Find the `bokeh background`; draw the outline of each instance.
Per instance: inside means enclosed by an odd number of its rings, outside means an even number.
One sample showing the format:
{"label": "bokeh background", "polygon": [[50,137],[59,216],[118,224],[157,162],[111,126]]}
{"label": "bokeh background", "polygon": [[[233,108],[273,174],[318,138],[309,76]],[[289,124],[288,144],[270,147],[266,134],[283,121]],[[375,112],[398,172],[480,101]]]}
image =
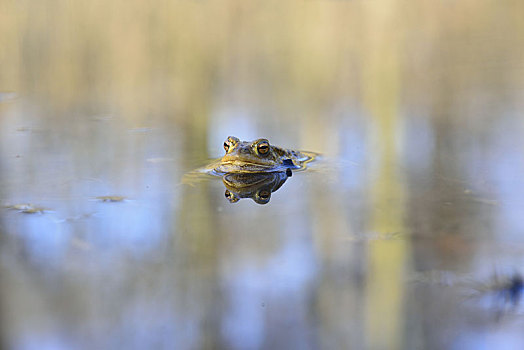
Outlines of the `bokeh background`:
{"label": "bokeh background", "polygon": [[[117,348],[236,349],[515,349],[524,347],[520,275],[524,270],[524,189],[521,178],[524,168],[524,2],[516,1],[463,0],[459,1],[350,0],[225,1],[62,1],[0,0],[0,204],[6,207],[0,211],[0,346],[7,349],[113,349]],[[225,198],[222,180],[205,177],[184,181],[186,174],[222,154],[222,143],[229,134],[247,140],[264,137],[275,145],[318,152],[323,155],[306,170],[295,174],[262,206],[247,198],[231,205]],[[47,210],[30,214],[8,208],[25,202]],[[102,202],[96,196],[125,196],[124,202]]]}

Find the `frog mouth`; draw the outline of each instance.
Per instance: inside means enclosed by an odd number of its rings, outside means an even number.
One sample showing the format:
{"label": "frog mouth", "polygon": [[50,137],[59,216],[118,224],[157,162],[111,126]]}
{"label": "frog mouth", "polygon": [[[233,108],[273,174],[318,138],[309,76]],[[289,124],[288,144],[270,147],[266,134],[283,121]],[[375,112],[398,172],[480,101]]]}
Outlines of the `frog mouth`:
{"label": "frog mouth", "polygon": [[244,161],[233,160],[229,161],[226,161],[222,162],[221,166],[232,166],[242,168],[254,167],[267,169],[268,168],[272,168],[276,166],[276,164],[271,164],[259,163],[248,161]]}
{"label": "frog mouth", "polygon": [[220,173],[261,173],[272,172],[277,168],[275,166],[266,164],[260,164],[249,162],[237,162],[232,161],[228,162],[224,162],[214,169]]}

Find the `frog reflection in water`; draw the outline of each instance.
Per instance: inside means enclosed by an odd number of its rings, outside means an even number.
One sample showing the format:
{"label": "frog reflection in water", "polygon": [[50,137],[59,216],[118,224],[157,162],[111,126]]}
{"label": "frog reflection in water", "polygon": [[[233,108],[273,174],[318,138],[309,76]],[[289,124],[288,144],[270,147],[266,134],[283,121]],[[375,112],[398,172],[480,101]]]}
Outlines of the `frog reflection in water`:
{"label": "frog reflection in water", "polygon": [[224,148],[226,153],[222,158],[208,166],[207,170],[214,175],[221,175],[233,173],[256,173],[279,172],[284,172],[288,169],[299,170],[305,168],[306,164],[314,159],[317,154],[310,152],[298,151],[286,149],[271,145],[267,139],[259,139],[251,142],[241,141],[237,137],[229,136],[224,143]]}
{"label": "frog reflection in water", "polygon": [[230,203],[235,203],[244,198],[250,198],[259,204],[267,204],[270,200],[272,192],[276,191],[284,184],[288,177],[292,176],[292,171],[288,169],[284,172],[256,173],[232,173],[224,175],[222,179],[225,186],[226,187],[225,194],[226,199],[228,199]]}
{"label": "frog reflection in water", "polygon": [[267,139],[258,139],[252,142],[240,141],[237,137],[229,136],[224,143],[225,155],[206,167],[197,171],[221,177],[226,188],[225,197],[233,204],[244,198],[252,198],[257,204],[268,204],[272,193],[279,189],[292,174],[292,170],[303,170],[309,162],[313,161],[317,155],[317,153],[292,150],[271,145]]}

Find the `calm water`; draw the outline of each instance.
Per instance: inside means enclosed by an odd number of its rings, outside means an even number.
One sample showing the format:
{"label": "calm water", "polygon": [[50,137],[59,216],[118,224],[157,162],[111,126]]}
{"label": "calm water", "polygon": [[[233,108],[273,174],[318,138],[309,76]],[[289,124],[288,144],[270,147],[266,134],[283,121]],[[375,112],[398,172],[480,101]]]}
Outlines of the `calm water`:
{"label": "calm water", "polygon": [[[481,1],[411,4],[401,1],[368,2],[330,1],[247,3],[239,1],[161,2],[149,6],[139,1],[39,3],[5,1],[0,4],[0,282],[0,348],[17,349],[523,349],[524,201],[524,19],[524,6]],[[249,141],[263,136],[275,145],[323,154],[305,170],[287,178],[263,205],[248,197],[231,204],[221,178],[185,175],[223,154],[222,144],[229,134]]]}

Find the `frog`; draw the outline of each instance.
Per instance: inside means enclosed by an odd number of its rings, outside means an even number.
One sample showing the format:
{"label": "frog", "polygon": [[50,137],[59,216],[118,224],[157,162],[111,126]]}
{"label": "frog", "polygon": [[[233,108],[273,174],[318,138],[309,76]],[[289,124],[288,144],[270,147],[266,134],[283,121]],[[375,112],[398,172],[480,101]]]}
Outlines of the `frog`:
{"label": "frog", "polygon": [[226,188],[225,193],[225,198],[231,203],[235,203],[244,198],[251,198],[255,203],[263,205],[269,203],[272,193],[281,188],[281,187],[292,174],[292,170],[288,169],[286,172],[252,173],[231,173],[224,175],[222,179],[223,183]]}
{"label": "frog", "polygon": [[317,157],[317,153],[287,149],[270,144],[268,140],[264,138],[260,138],[253,141],[242,141],[238,138],[230,135],[225,141],[223,145],[225,151],[225,155],[205,168],[208,173],[219,176],[232,173],[257,173],[284,172],[288,169],[295,170],[301,170],[305,169],[307,164],[312,161]]}

